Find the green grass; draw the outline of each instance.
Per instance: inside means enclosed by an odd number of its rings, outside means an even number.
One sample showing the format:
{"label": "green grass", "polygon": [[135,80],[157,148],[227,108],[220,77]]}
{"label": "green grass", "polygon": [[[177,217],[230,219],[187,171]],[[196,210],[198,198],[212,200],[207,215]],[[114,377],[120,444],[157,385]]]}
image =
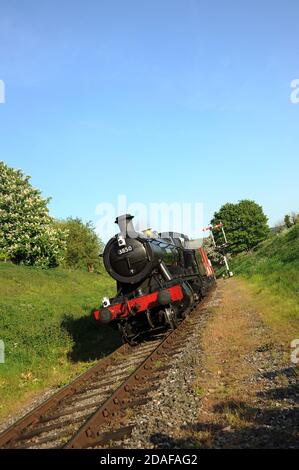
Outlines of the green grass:
{"label": "green grass", "polygon": [[44,270],[0,262],[0,338],[5,342],[5,363],[0,365],[0,417],[17,408],[18,403],[26,401],[31,395],[50,386],[62,385],[75,375],[91,365],[94,361],[110,352],[117,347],[120,341],[118,333],[96,323],[91,314],[92,309],[98,307],[104,295],[112,296],[114,292],[114,283],[107,275],[57,269]]}
{"label": "green grass", "polygon": [[232,269],[235,275],[238,275],[247,280],[251,285],[254,290],[256,300],[268,307],[268,314],[265,316],[268,323],[274,326],[278,329],[288,329],[290,333],[290,337],[297,331],[299,338],[299,330],[298,326],[299,318],[299,226],[297,225],[289,229],[278,235],[273,236],[261,244],[251,253],[240,255],[232,259]]}

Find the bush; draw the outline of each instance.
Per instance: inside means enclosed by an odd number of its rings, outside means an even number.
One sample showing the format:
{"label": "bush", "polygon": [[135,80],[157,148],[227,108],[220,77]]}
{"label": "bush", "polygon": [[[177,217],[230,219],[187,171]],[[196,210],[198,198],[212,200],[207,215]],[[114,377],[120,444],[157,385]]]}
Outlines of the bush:
{"label": "bush", "polygon": [[66,245],[66,250],[64,260],[64,266],[68,268],[92,271],[100,271],[102,264],[99,255],[103,248],[103,244],[95,232],[91,222],[84,223],[78,218],[69,218],[65,221],[59,222],[59,226],[65,231],[67,232]]}

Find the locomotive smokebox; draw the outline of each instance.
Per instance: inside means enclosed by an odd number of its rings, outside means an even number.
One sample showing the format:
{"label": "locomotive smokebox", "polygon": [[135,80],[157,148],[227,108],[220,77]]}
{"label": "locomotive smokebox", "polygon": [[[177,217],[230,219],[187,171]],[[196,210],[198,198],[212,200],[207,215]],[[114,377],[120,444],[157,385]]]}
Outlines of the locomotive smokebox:
{"label": "locomotive smokebox", "polygon": [[[147,278],[154,272],[161,271],[163,266],[163,276],[169,272],[163,262],[173,265],[177,265],[178,255],[177,248],[167,241],[162,239],[147,238],[143,233],[138,233],[135,229],[132,221],[133,216],[129,214],[125,214],[116,218],[116,222],[120,229],[120,233],[111,238],[104,249],[103,258],[105,267],[108,273],[118,282],[124,284],[136,284],[140,283]],[[168,273],[167,281],[172,278]]]}

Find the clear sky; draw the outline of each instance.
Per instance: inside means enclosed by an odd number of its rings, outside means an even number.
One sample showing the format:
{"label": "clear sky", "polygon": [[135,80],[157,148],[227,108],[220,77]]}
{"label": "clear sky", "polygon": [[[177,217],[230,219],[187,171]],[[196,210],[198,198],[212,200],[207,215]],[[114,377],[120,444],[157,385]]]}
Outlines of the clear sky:
{"label": "clear sky", "polygon": [[0,105],[0,159],[32,176],[32,184],[41,189],[44,195],[53,197],[50,208],[55,217],[79,216],[85,220],[96,220],[95,207],[102,202],[116,203],[118,194],[126,194],[129,202],[203,202],[205,224],[222,204],[246,198],[254,199],[262,205],[272,224],[281,219],[286,212],[298,210],[299,104],[290,102],[291,82],[299,76],[298,36],[299,4],[296,0],[264,1],[136,0],[42,0],[2,0],[0,10],[0,77],[5,83],[5,103]]}

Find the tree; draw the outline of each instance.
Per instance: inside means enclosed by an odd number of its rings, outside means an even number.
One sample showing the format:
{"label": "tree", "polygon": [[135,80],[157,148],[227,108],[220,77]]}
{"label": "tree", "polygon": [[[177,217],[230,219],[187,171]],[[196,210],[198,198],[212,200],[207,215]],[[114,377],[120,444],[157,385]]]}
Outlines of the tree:
{"label": "tree", "polygon": [[[262,207],[253,201],[249,200],[241,200],[236,204],[228,203],[222,206],[219,211],[215,213],[211,222],[212,226],[221,222],[224,224],[225,230],[229,244],[228,251],[234,254],[249,250],[256,246],[257,244],[266,239],[270,232],[266,216],[263,211]],[[214,235],[217,243],[223,243],[224,241],[221,232],[214,230]]]}
{"label": "tree", "polygon": [[299,224],[299,213],[293,212],[292,211],[291,218],[291,219],[293,223],[293,225]]}
{"label": "tree", "polygon": [[289,228],[293,225],[293,221],[292,223],[290,215],[286,214],[284,218],[284,222],[286,227]]}
{"label": "tree", "polygon": [[91,271],[100,270],[101,262],[99,255],[103,247],[103,246],[101,241],[95,232],[91,222],[84,223],[78,218],[69,218],[65,221],[62,221],[58,224],[68,233],[66,241],[66,248],[64,264],[67,267],[73,269],[79,269]]}
{"label": "tree", "polygon": [[290,214],[286,214],[284,218],[284,223],[285,227],[290,228],[294,225],[298,224],[299,222],[299,213],[293,212]]}
{"label": "tree", "polygon": [[4,162],[0,161],[0,258],[9,259],[15,263],[23,263],[29,265],[35,265],[45,267],[53,267],[58,265],[62,260],[65,247],[65,233],[60,229],[55,226],[54,220],[49,214],[47,206],[50,199],[46,199],[42,198],[40,191],[31,186],[29,176],[25,176],[21,170],[16,170],[7,166]]}

